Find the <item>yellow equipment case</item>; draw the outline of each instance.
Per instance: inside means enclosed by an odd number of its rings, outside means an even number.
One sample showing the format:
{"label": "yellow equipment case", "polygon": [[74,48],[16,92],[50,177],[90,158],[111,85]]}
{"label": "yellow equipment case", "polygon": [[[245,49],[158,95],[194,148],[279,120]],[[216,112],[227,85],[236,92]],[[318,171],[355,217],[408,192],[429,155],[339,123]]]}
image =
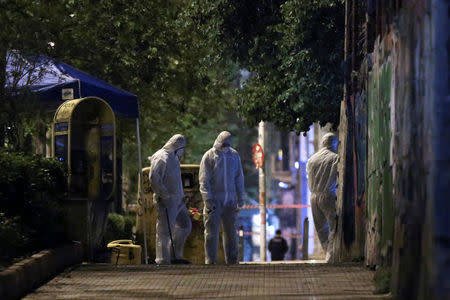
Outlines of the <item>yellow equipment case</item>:
{"label": "yellow equipment case", "polygon": [[107,248],[111,249],[111,264],[119,264],[121,265],[128,264],[134,265],[141,264],[141,246],[132,244],[134,243],[130,240],[118,240],[110,242],[107,246]]}

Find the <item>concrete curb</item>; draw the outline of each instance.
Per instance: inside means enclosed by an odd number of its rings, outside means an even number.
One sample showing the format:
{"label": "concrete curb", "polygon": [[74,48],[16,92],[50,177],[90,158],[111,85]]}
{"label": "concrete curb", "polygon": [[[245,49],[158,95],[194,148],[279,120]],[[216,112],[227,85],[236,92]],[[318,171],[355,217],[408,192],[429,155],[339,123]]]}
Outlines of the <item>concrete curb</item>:
{"label": "concrete curb", "polygon": [[13,265],[0,273],[0,299],[16,299],[22,297],[31,290],[37,287],[65,268],[75,264],[81,263],[83,255],[81,244],[77,243],[70,244],[54,249],[48,250],[44,250],[36,254]]}

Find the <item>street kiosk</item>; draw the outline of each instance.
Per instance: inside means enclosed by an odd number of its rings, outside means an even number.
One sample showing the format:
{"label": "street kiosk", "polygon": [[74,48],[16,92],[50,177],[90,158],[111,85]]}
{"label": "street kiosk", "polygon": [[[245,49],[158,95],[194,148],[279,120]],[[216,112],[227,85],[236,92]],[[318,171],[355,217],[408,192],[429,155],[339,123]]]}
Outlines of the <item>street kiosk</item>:
{"label": "street kiosk", "polygon": [[66,215],[68,233],[70,238],[81,241],[85,251],[85,255],[88,260],[92,260],[94,251],[100,247],[101,239],[105,230],[110,201],[115,190],[116,180],[116,146],[115,115],[109,104],[101,98],[93,97],[88,97],[64,102],[57,110],[54,117],[52,140],[52,155],[65,164],[68,171],[68,185],[69,191],[68,200],[64,204]]}

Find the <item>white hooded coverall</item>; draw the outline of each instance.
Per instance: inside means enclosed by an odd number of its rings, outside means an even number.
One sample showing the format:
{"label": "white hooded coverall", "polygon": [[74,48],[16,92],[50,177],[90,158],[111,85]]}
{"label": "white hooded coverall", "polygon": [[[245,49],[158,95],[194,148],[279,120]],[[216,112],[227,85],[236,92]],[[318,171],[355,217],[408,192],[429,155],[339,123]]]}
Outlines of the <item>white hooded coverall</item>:
{"label": "white hooded coverall", "polygon": [[321,147],[319,151],[309,158],[306,169],[308,178],[308,185],[311,192],[311,205],[314,222],[322,248],[326,251],[327,261],[332,257],[331,250],[336,228],[336,218],[337,220],[336,210],[337,167],[339,156],[335,153],[337,149],[337,137],[331,133],[326,133],[321,140]]}
{"label": "white hooded coverall", "polygon": [[159,150],[151,157],[151,167],[149,175],[149,179],[154,193],[153,198],[156,204],[158,215],[156,225],[156,263],[161,264],[167,264],[171,262],[171,248],[169,230],[169,225],[167,221],[166,208],[169,218],[175,252],[175,258],[182,259],[184,244],[191,231],[192,224],[185,204],[183,201],[184,195],[181,177],[180,163],[177,155],[177,151],[183,151],[186,145],[186,141],[183,135],[176,134]]}
{"label": "white hooded coverall", "polygon": [[236,215],[237,207],[243,205],[244,189],[244,180],[240,157],[236,150],[231,147],[231,134],[226,131],[222,131],[215,141],[214,146],[205,153],[201,161],[199,172],[200,190],[204,203],[205,247],[205,264],[212,264],[217,263],[217,255],[220,224],[222,223],[224,237],[223,237],[225,257],[226,264],[234,264],[238,263],[238,240],[236,222]]}

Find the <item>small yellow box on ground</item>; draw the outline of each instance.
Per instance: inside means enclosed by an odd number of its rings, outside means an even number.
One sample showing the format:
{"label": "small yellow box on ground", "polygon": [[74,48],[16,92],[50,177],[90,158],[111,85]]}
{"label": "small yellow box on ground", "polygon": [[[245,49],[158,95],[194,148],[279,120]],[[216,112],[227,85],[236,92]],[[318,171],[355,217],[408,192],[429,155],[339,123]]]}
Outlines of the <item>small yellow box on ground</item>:
{"label": "small yellow box on ground", "polygon": [[116,240],[108,243],[107,248],[111,248],[111,264],[130,264],[134,265],[141,264],[141,246],[133,244],[132,240]]}

